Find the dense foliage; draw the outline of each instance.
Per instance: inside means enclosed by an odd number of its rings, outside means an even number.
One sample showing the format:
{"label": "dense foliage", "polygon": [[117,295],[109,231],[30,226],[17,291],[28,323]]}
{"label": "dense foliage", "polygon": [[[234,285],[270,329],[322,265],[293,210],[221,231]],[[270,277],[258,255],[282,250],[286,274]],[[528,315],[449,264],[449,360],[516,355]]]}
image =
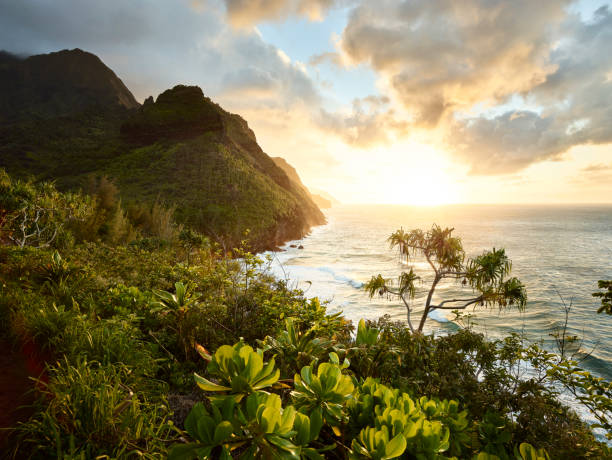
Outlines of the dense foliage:
{"label": "dense foliage", "polygon": [[[413,333],[402,323],[361,321],[356,329],[338,313],[329,314],[324,305],[269,275],[266,268],[270,260],[252,254],[243,247],[228,254],[194,232],[181,232],[160,209],[137,220],[114,198],[111,185],[96,183],[94,196],[70,195],[83,211],[81,217],[58,221],[65,235],[44,245],[16,245],[7,237],[13,230],[10,218],[0,223],[3,244],[0,248],[0,318],[3,343],[21,350],[24,360],[40,360],[47,366],[32,389],[39,396],[29,417],[17,424],[5,451],[14,458],[268,458],[411,458],[524,459],[557,458],[607,458],[611,454],[577,415],[557,400],[559,385],[574,391],[580,402],[597,415],[601,427],[610,430],[610,384],[579,368],[571,359],[547,352],[515,335],[493,342],[467,328],[442,338]],[[54,190],[53,185],[40,186],[2,179],[10,192],[26,187],[34,196],[52,196],[61,204],[69,197]],[[20,206],[4,207],[4,217],[19,213]],[[153,237],[152,228],[166,229],[173,238],[165,239],[161,230]],[[127,221],[116,225],[118,211]],[[525,372],[528,362],[536,372]]]}
{"label": "dense foliage", "polygon": [[0,155],[0,166],[16,177],[23,178],[32,175],[44,180],[55,180],[61,190],[76,190],[85,186],[90,175],[111,177],[118,187],[126,209],[135,204],[152,206],[160,197],[173,209],[173,216],[178,222],[187,224],[226,245],[228,250],[240,243],[244,230],[251,229],[250,244],[257,249],[274,247],[289,239],[300,238],[311,226],[324,223],[324,217],[307,192],[291,180],[258,145],[254,134],[242,117],[227,112],[204,96],[200,88],[179,85],[140,106],[118,77],[94,55],[80,50],[71,50],[23,59],[0,54]]}
{"label": "dense foliage", "polygon": [[604,312],[612,316],[612,281],[598,280],[598,286],[600,291],[592,294],[593,296],[601,299],[601,305],[597,311],[599,313]]}

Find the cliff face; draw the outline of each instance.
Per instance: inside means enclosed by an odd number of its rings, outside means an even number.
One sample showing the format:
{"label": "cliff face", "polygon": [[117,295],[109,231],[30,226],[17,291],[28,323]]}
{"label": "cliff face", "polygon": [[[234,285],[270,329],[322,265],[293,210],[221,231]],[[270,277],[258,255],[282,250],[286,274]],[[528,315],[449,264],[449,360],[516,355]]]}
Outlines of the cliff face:
{"label": "cliff face", "polygon": [[311,226],[325,223],[324,216],[306,191],[289,177],[259,146],[254,133],[240,116],[229,113],[206,97],[199,87],[179,85],[140,105],[116,75],[95,56],[77,49],[22,59],[4,54],[0,55],[0,81],[9,82],[0,90],[0,166],[17,175],[34,175],[42,179],[53,179],[63,188],[79,187],[88,175],[107,175],[119,184],[124,202],[149,202],[160,199],[176,207],[176,218],[230,245],[237,244],[244,236],[245,230],[250,229],[249,238],[256,249],[273,248],[288,240],[302,237]]}
{"label": "cliff face", "polygon": [[[133,159],[124,158],[120,163],[129,167],[112,169],[113,177],[118,177],[125,190],[137,195],[145,182],[147,193],[165,193],[169,181],[174,183],[171,193],[177,203],[181,204],[178,214],[181,220],[209,233],[230,236],[230,241],[236,243],[245,229],[251,230],[250,237],[258,248],[273,248],[288,240],[302,237],[311,227],[325,222],[324,216],[311,199],[258,145],[254,134],[244,119],[226,111],[206,97],[198,87],[179,85],[159,95],[156,101],[149,100],[123,123],[120,130],[123,139],[132,145]],[[123,172],[129,170],[143,181],[137,188],[130,177]],[[142,156],[149,158],[143,162]]]}
{"label": "cliff face", "polygon": [[287,162],[284,158],[278,157],[272,157],[274,161],[301,190],[315,203],[318,208],[327,209],[332,207],[332,201],[316,193],[312,193],[302,182],[295,168]]}

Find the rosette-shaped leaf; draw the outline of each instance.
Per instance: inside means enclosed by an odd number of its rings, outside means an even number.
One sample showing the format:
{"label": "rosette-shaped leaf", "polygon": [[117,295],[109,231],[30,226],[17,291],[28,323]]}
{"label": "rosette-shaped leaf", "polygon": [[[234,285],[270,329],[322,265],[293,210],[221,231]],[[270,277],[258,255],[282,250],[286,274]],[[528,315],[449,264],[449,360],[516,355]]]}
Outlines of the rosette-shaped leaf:
{"label": "rosette-shaped leaf", "polygon": [[297,412],[293,406],[289,406],[283,409],[279,395],[260,392],[250,395],[246,400],[246,413],[240,413],[239,417],[243,425],[243,436],[249,446],[240,458],[249,458],[300,459],[301,447],[293,443],[291,439],[296,433],[294,426]]}
{"label": "rosette-shaped leaf", "polygon": [[400,457],[404,452],[406,448],[406,439],[400,434],[390,439],[389,429],[383,425],[380,429],[369,427],[363,429],[359,434],[357,438],[352,441],[352,449],[349,456],[350,459],[361,459],[386,460]]}
{"label": "rosette-shaped leaf", "polygon": [[232,459],[230,452],[244,443],[234,434],[236,422],[234,417],[235,407],[234,401],[230,398],[226,398],[219,406],[212,405],[212,413],[208,412],[202,403],[197,403],[190,412],[185,421],[185,431],[197,442],[186,444],[178,444],[173,446],[168,456],[169,460],[184,460],[196,458],[208,458],[216,455],[223,459]]}
{"label": "rosette-shaped leaf", "polygon": [[[310,413],[316,410],[320,410],[324,421],[334,428],[345,419],[344,405],[352,396],[354,387],[350,377],[342,374],[342,367],[335,363],[321,363],[315,373],[312,366],[303,367],[300,374],[296,374],[294,378],[294,389],[291,393],[295,405],[301,413]],[[340,433],[336,430],[336,434]]]}
{"label": "rosette-shaped leaf", "polygon": [[227,393],[234,395],[235,401],[239,402],[242,398],[255,392],[271,386],[278,381],[281,372],[275,368],[275,362],[272,358],[268,363],[264,363],[262,350],[254,351],[251,347],[240,341],[232,347],[227,345],[221,346],[214,354],[208,366],[209,373],[217,377],[220,383],[215,383],[195,373],[195,379],[197,384],[203,391]]}

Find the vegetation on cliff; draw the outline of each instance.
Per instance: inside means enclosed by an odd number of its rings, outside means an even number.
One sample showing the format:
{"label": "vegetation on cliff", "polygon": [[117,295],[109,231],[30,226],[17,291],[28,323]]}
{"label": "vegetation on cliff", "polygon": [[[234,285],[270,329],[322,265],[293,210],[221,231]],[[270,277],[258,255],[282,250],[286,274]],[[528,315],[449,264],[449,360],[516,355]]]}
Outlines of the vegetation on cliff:
{"label": "vegetation on cliff", "polygon": [[[574,384],[586,407],[599,411],[602,427],[610,417],[610,385],[575,367],[569,360],[528,343],[519,334],[491,342],[467,327],[442,338],[411,332],[405,325],[382,318],[377,322],[360,322],[357,330],[338,313],[330,314],[317,298],[310,299],[267,273],[268,260],[239,247],[228,254],[196,233],[180,232],[165,208],[152,210],[138,222],[130,219],[109,182],[94,182],[97,192],[90,196],[58,193],[50,184],[35,186],[3,175],[1,182],[4,200],[0,226],[0,321],[3,341],[23,350],[24,359],[44,359],[47,366],[34,387],[38,399],[29,418],[16,426],[4,450],[15,458],[194,458],[367,458],[472,459],[608,458],[610,453],[578,416],[557,400],[559,383]],[[69,201],[79,213],[53,214],[59,236],[43,244],[15,244],[11,238],[18,229],[20,210],[45,198],[59,210]],[[530,363],[536,372],[526,372],[525,363]]]}
{"label": "vegetation on cliff", "polygon": [[227,112],[204,96],[200,88],[179,85],[140,106],[119,78],[94,55],[77,49],[22,59],[5,54],[0,57],[0,121],[0,165],[13,175],[24,178],[32,175],[39,180],[53,180],[61,190],[75,190],[85,187],[91,177],[109,176],[118,187],[125,208],[138,204],[152,204],[159,200],[175,211],[174,219],[217,240],[229,248],[238,244],[245,230],[250,229],[252,246],[257,249],[276,247],[285,241],[302,237],[311,226],[324,223],[324,217],[307,192],[289,178],[258,145],[254,133],[240,116]]}
{"label": "vegetation on cliff", "polygon": [[332,207],[332,202],[330,199],[326,198],[319,194],[311,192],[302,182],[295,168],[287,162],[284,158],[278,157],[273,157],[272,159],[278,167],[282,169],[287,175],[291,181],[299,186],[307,196],[309,196],[318,207],[322,209],[327,209]]}

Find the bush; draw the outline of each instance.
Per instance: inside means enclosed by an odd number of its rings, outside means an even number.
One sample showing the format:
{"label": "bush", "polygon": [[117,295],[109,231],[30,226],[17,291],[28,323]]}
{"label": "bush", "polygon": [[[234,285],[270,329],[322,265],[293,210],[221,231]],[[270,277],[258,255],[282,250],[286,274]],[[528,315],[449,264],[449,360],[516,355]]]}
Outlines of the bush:
{"label": "bush", "polygon": [[[94,458],[99,455],[165,457],[168,443],[176,441],[173,430],[166,421],[171,414],[165,403],[166,394],[190,408],[197,399],[198,385],[207,394],[187,419],[177,413],[171,416],[195,443],[178,444],[171,453],[178,458],[198,456],[306,458],[386,458],[400,455],[406,458],[542,458],[546,455],[528,445],[545,448],[553,458],[606,458],[609,453],[577,415],[558,401],[554,385],[564,384],[599,415],[601,427],[609,424],[609,384],[583,371],[575,364],[528,344],[518,334],[493,342],[467,328],[441,338],[412,333],[405,325],[388,320],[360,321],[353,336],[353,326],[339,314],[328,315],[326,306],[271,276],[267,270],[269,259],[251,254],[243,247],[233,252],[234,259],[212,248],[195,252],[187,265],[184,259],[189,234],[183,233],[183,241],[139,240],[125,247],[107,242],[81,242],[59,253],[48,248],[0,247],[0,320],[5,327],[5,338],[37,345],[49,359],[48,380],[33,417],[22,426],[17,457]],[[533,363],[537,375],[521,374],[525,360]]]}
{"label": "bush", "polygon": [[[209,360],[208,370],[220,383],[215,383],[196,374],[195,379],[201,389],[209,393],[209,410],[201,402],[195,405],[185,422],[186,432],[197,442],[174,445],[168,457],[174,460],[214,457],[232,459],[234,450],[240,451],[240,458],[323,459],[322,452],[327,452],[337,458],[370,459],[413,458],[423,459],[462,458],[500,458],[486,451],[478,453],[478,443],[472,441],[477,426],[456,401],[430,399],[426,397],[414,398],[398,389],[388,387],[369,377],[359,384],[346,373],[348,361],[340,364],[338,356],[331,352],[329,361],[316,366],[305,366],[295,375],[289,405],[284,404],[279,394],[269,392],[285,387],[276,385],[279,373],[272,359],[264,366],[261,350],[254,350],[240,342],[231,347],[224,344],[212,357],[201,349],[202,358]],[[548,455],[526,443],[512,446],[508,437],[500,439],[498,431],[484,427],[480,431],[483,443],[491,450],[492,445],[503,459],[513,455],[518,459],[548,459]]]}
{"label": "bush", "polygon": [[98,363],[80,359],[71,362],[65,359],[50,369],[50,382],[44,385],[43,397],[38,404],[38,412],[28,421],[17,428],[18,439],[14,454],[18,458],[30,457],[39,458],[98,458],[103,455],[112,458],[137,457],[153,459],[166,458],[166,443],[175,438],[173,427],[168,422],[168,409],[163,400],[150,397],[129,387],[130,371],[125,365],[102,366]]}

